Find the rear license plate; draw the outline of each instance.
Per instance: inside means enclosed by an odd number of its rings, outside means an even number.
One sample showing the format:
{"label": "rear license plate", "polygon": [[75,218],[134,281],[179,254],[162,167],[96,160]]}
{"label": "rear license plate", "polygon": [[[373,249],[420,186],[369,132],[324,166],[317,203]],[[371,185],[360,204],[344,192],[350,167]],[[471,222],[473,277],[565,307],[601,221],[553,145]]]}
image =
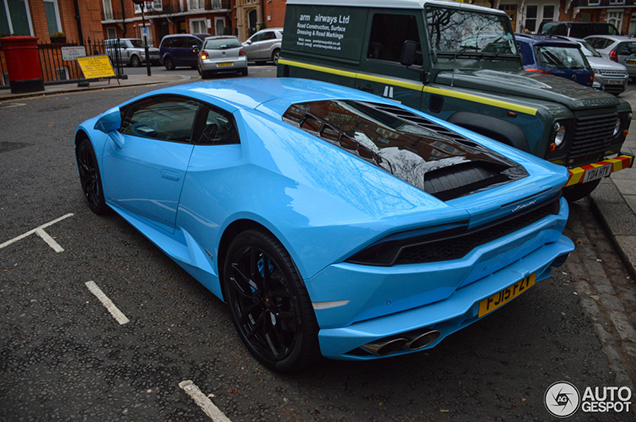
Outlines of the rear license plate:
{"label": "rear license plate", "polygon": [[486,299],[482,300],[479,304],[479,310],[478,317],[480,318],[493,311],[506,303],[507,303],[524,292],[535,284],[536,274],[534,273],[527,277],[507,288],[497,293]]}
{"label": "rear license plate", "polygon": [[636,65],[636,60],[626,60],[626,64],[631,65]]}
{"label": "rear license plate", "polygon": [[602,178],[610,175],[612,167],[612,163],[607,165],[589,170],[586,171],[582,183],[584,183]]}
{"label": "rear license plate", "polygon": [[224,66],[232,66],[233,64],[233,62],[223,62],[221,63],[217,63],[218,68],[219,67]]}

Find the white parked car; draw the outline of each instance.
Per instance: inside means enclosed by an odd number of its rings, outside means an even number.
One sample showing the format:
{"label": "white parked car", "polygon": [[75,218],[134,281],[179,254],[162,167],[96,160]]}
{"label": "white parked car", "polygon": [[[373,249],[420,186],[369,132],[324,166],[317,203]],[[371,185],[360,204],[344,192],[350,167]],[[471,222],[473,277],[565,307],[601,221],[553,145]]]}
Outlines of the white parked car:
{"label": "white parked car", "polygon": [[248,72],[246,55],[243,47],[237,37],[233,36],[216,36],[205,38],[198,60],[198,69],[202,79],[208,79],[213,73],[228,72],[240,72],[243,76],[247,76]]}
{"label": "white parked car", "polygon": [[[122,38],[118,39],[109,39],[105,40],[105,49],[107,54],[113,63],[120,62],[135,67],[137,67],[146,62],[145,49],[143,41],[141,39],[131,38]],[[158,48],[149,47],[150,64],[159,64],[160,57]]]}

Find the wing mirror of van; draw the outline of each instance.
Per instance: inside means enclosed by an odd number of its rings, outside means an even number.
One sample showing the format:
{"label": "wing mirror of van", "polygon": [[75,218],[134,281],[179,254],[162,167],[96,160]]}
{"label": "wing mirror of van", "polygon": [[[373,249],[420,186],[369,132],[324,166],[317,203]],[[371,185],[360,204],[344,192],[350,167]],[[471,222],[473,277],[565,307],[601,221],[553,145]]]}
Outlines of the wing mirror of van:
{"label": "wing mirror of van", "polygon": [[410,40],[406,40],[403,45],[401,53],[400,62],[403,65],[408,67],[414,64],[415,58],[417,42]]}

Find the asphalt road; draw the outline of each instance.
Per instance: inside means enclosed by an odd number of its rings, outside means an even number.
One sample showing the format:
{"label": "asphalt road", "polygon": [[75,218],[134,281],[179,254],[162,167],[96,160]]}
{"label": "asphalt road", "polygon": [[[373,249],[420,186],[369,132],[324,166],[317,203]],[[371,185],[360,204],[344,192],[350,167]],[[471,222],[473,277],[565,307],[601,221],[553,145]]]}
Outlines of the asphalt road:
{"label": "asphalt road", "polygon": [[[102,218],[91,213],[85,205],[76,170],[72,137],[78,123],[154,87],[135,87],[33,98],[0,104],[0,244],[18,238],[0,252],[0,421],[211,421],[178,384],[191,379],[231,421],[479,421],[490,420],[519,421],[552,420],[543,405],[544,392],[552,383],[564,380],[579,386],[612,386],[615,378],[592,324],[582,309],[568,273],[561,269],[507,306],[448,338],[433,350],[403,357],[362,363],[324,361],[300,373],[284,376],[270,373],[253,360],[236,335],[226,306],[114,213]],[[121,326],[85,284],[92,280],[130,321]],[[595,420],[633,420],[633,414],[596,414]],[[595,220],[580,217],[592,229],[599,229]],[[577,240],[594,248],[593,242],[577,233]],[[575,205],[572,213],[586,212],[585,205]],[[33,230],[65,216],[37,233]],[[588,420],[579,415],[569,420]]]}

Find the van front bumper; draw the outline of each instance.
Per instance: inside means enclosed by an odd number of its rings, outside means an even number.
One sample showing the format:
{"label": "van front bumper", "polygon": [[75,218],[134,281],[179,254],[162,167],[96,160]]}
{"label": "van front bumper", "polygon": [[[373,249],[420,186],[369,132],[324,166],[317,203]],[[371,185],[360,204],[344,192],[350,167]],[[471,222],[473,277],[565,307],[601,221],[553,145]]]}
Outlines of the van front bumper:
{"label": "van front bumper", "polygon": [[634,155],[622,153],[615,158],[604,160],[579,167],[569,169],[569,179],[565,186],[566,187],[578,184],[585,183],[604,177],[608,176],[612,173],[632,167],[634,162]]}

